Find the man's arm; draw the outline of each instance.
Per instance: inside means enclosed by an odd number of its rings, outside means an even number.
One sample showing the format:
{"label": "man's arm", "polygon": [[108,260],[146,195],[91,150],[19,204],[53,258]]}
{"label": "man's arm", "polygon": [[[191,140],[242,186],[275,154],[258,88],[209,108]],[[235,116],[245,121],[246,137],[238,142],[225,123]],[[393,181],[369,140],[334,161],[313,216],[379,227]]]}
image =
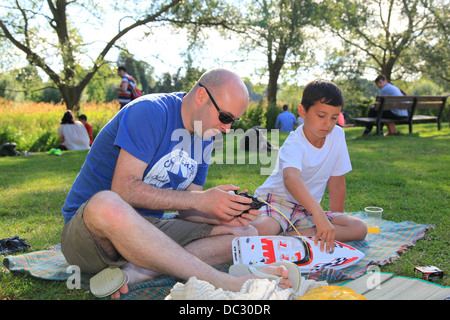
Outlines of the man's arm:
{"label": "man's arm", "polygon": [[240,189],[232,185],[220,186],[209,189],[205,191],[192,189],[185,191],[164,189],[149,185],[142,181],[143,174],[148,164],[133,156],[125,150],[121,149],[117,162],[111,185],[111,190],[117,193],[127,202],[132,206],[136,208],[144,208],[156,210],[196,210],[208,213],[216,216],[225,221],[229,221],[250,207],[240,203],[251,203],[251,200],[243,197],[228,193],[228,191]]}
{"label": "man's arm", "polygon": [[122,93],[127,92],[128,86],[128,82],[124,81],[122,81],[120,86],[113,88],[117,91],[122,92]]}
{"label": "man's arm", "polygon": [[283,177],[285,185],[289,192],[294,198],[299,203],[313,216],[313,220],[316,226],[317,232],[315,238],[315,245],[317,245],[320,237],[320,249],[322,252],[326,244],[326,252],[328,252],[334,248],[335,234],[335,229],[326,216],[324,210],[310,192],[301,178],[301,172],[297,168],[289,167],[283,170]]}
{"label": "man's arm", "polygon": [[328,182],[328,187],[330,206],[330,211],[337,212],[344,212],[346,194],[346,190],[345,175],[339,176],[331,176]]}

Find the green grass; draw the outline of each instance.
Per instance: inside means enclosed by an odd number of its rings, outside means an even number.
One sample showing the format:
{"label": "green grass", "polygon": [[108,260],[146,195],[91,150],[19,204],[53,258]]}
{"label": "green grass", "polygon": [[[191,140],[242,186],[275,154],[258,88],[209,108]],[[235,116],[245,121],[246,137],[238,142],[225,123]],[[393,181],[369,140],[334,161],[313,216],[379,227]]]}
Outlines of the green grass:
{"label": "green grass", "polygon": [[[422,265],[434,265],[445,271],[444,279],[437,283],[449,286],[449,241],[450,149],[450,130],[446,122],[441,131],[437,131],[435,124],[414,125],[414,133],[391,137],[382,137],[370,136],[363,139],[355,139],[362,132],[362,128],[345,128],[353,170],[346,176],[347,188],[346,212],[363,211],[365,206],[374,205],[384,207],[384,218],[398,222],[409,220],[417,223],[436,225],[435,229],[426,232],[426,237],[404,253],[396,262],[380,268],[382,271],[415,278],[414,266]],[[67,151],[62,157],[49,156],[44,153],[12,158],[0,158],[0,239],[15,235],[19,235],[32,245],[32,250],[42,250],[59,243],[63,220],[60,210],[66,195],[86,156],[86,151]],[[92,295],[82,290],[68,290],[65,282],[39,280],[29,276],[16,273],[11,274],[0,272],[0,299],[93,299]],[[212,164],[209,173],[206,188],[231,183],[252,192],[268,177],[260,174],[262,164]],[[400,132],[407,133],[407,126],[399,126]],[[328,207],[327,194],[323,202],[324,209]],[[284,140],[287,134],[280,134],[280,145]],[[244,154],[240,161],[248,160],[248,154]]]}

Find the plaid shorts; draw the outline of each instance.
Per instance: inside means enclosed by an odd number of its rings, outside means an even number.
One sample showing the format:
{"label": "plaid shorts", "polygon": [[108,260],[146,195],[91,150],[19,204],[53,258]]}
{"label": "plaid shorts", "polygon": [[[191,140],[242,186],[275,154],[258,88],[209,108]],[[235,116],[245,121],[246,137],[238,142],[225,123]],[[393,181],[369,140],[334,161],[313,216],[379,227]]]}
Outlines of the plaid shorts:
{"label": "plaid shorts", "polygon": [[[259,197],[271,206],[266,205],[259,210],[262,216],[268,216],[274,218],[280,225],[284,233],[288,231],[292,231],[293,229],[292,224],[299,230],[316,226],[314,225],[312,214],[300,205],[289,201],[275,195],[268,193]],[[325,213],[330,222],[337,216],[344,214],[341,213],[326,211]],[[277,210],[281,212],[285,217],[282,216]],[[290,224],[286,219],[286,218],[290,220]]]}

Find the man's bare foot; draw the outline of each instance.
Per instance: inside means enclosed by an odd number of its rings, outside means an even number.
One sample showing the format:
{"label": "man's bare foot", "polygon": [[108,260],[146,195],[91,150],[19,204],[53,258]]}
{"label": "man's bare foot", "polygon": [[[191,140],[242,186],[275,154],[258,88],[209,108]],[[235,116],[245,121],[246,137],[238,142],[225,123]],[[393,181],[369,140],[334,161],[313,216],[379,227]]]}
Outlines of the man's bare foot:
{"label": "man's bare foot", "polygon": [[[289,274],[287,268],[281,265],[279,266],[267,266],[263,268],[259,269],[260,272],[281,277],[281,279],[277,285],[282,289],[292,288],[293,284],[288,278]],[[233,281],[228,282],[223,289],[232,291],[237,292],[241,290],[243,284],[248,280],[253,279],[257,279],[258,277],[252,274],[247,274],[249,275],[236,276]]]}
{"label": "man's bare foot", "polygon": [[127,279],[124,284],[120,287],[118,291],[117,291],[111,295],[111,299],[119,299],[121,294],[126,294],[129,292],[128,285],[130,285],[147,281],[150,281],[160,275],[159,273],[149,270],[141,268],[136,266],[131,263],[128,263],[121,268],[124,272],[127,277]]}

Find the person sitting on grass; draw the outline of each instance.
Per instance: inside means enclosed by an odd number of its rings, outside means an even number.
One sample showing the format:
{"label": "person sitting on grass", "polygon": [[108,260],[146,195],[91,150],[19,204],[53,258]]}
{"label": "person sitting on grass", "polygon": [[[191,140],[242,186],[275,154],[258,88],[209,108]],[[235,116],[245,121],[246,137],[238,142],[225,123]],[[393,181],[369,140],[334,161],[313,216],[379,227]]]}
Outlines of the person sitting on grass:
{"label": "person sitting on grass", "polygon": [[[334,240],[342,241],[361,240],[365,238],[367,231],[366,225],[361,220],[343,214],[346,194],[345,175],[352,169],[346,143],[344,130],[336,124],[344,102],[343,94],[337,85],[327,80],[317,79],[307,84],[304,90],[301,104],[299,106],[299,115],[304,119],[304,123],[290,134],[280,149],[275,170],[266,180],[263,185],[256,189],[255,195],[263,199],[273,207],[267,206],[260,209],[261,215],[252,225],[256,227],[260,235],[273,235],[281,232],[297,236],[297,232],[285,218],[275,210],[281,211],[291,222],[300,233],[305,236],[315,236],[315,245],[320,240],[320,250],[328,252],[334,249]],[[325,212],[320,204],[327,185],[328,187],[331,212]]]}
{"label": "person sitting on grass", "polygon": [[85,150],[90,148],[90,143],[89,136],[83,124],[79,121],[76,121],[72,112],[73,111],[67,110],[64,114],[61,120],[61,124],[58,130],[58,135],[60,139],[60,144],[57,148],[61,150]]}
{"label": "person sitting on grass", "polygon": [[78,120],[84,125],[88,133],[90,141],[90,146],[92,146],[93,140],[93,131],[92,127],[87,121],[87,116],[84,114],[82,114],[78,116]]}

